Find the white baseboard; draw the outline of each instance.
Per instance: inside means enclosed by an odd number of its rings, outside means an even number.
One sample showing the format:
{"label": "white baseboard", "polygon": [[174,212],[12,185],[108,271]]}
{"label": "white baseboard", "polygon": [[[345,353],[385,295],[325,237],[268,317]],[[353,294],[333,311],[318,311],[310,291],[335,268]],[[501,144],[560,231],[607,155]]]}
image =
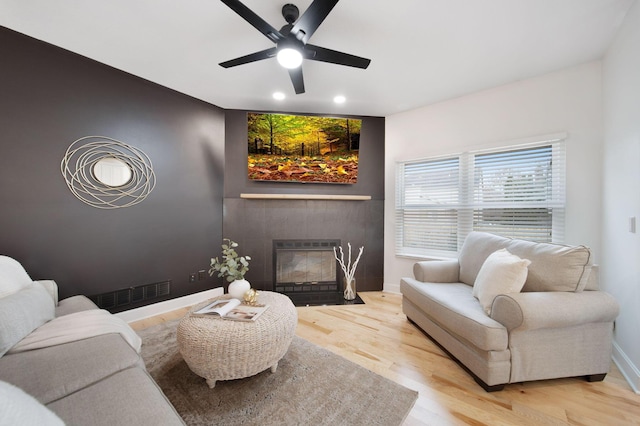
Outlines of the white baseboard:
{"label": "white baseboard", "polygon": [[640,395],[640,371],[625,354],[615,341],[613,343],[613,352],[612,357],[614,362],[635,393]]}
{"label": "white baseboard", "polygon": [[383,283],[383,291],[388,292],[399,294],[400,294],[400,287],[399,283]]}
{"label": "white baseboard", "polygon": [[223,287],[216,288],[165,301],[114,314],[128,323],[129,323],[158,315],[185,307],[193,305],[205,300],[223,295],[225,291]]}

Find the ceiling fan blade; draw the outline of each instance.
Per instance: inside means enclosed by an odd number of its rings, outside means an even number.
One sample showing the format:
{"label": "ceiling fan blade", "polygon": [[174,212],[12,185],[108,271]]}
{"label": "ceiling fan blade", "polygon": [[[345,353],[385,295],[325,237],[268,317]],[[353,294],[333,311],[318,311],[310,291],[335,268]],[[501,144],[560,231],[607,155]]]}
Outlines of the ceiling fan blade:
{"label": "ceiling fan blade", "polygon": [[300,94],[305,93],[304,82],[302,68],[301,66],[294,69],[289,69],[289,74],[294,87],[295,93]]}
{"label": "ceiling fan blade", "polygon": [[277,51],[276,47],[268,49],[250,54],[237,58],[227,61],[220,63],[219,65],[225,68],[228,68],[249,63],[266,59],[276,56]]}
{"label": "ceiling fan blade", "polygon": [[257,29],[268,38],[272,41],[277,43],[285,37],[276,29],[269,24],[238,0],[220,0],[234,11],[241,17]]}
{"label": "ceiling fan blade", "polygon": [[372,60],[361,57],[333,50],[313,45],[307,44],[305,47],[305,57],[308,59],[317,61],[326,62],[358,68],[366,69]]}
{"label": "ceiling fan blade", "polygon": [[314,0],[294,25],[291,31],[301,41],[305,44],[317,29],[338,2],[338,0]]}

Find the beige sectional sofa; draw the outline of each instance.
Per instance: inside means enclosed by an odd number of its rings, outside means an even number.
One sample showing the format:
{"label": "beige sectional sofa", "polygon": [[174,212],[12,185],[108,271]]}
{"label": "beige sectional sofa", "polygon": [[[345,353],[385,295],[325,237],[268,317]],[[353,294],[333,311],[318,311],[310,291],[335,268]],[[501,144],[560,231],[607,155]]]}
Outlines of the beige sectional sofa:
{"label": "beige sectional sofa", "polygon": [[98,307],[85,296],[75,296],[57,302],[57,285],[52,281],[32,281],[19,263],[7,256],[0,256],[0,424],[77,425],[150,425],[184,425],[182,419],[147,372],[140,354],[140,339],[126,323]]}
{"label": "beige sectional sofa", "polygon": [[[590,251],[587,247],[528,242],[480,232],[473,232],[468,235],[457,259],[418,262],[414,266],[414,278],[402,278],[400,287],[403,298],[403,310],[409,320],[416,324],[470,372],[476,381],[488,391],[501,390],[505,384],[536,380],[565,377],[586,376],[589,381],[603,380],[610,367],[614,321],[619,311],[618,303],[608,294],[598,290],[597,269],[593,264]],[[523,289],[491,297],[487,305],[483,307],[473,288],[483,267],[487,270],[490,256],[502,249],[520,258],[526,269]],[[504,277],[499,274],[495,277],[499,281]]]}

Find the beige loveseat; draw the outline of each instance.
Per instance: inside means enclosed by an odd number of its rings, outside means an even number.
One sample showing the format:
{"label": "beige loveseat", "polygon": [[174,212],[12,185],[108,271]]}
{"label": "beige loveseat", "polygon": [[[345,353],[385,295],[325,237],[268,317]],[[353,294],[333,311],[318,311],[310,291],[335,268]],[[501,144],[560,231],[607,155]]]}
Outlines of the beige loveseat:
{"label": "beige loveseat", "polygon": [[[590,250],[583,246],[567,246],[510,239],[482,232],[473,232],[468,235],[457,259],[418,262],[414,266],[414,278],[402,278],[400,287],[403,298],[403,310],[409,320],[417,325],[467,369],[478,383],[487,391],[501,390],[505,384],[553,378],[584,376],[590,381],[603,380],[610,367],[614,321],[619,311],[618,303],[608,294],[598,290],[597,269],[592,263]],[[497,295],[488,306],[489,316],[474,294],[473,286],[483,265],[489,256],[501,249],[529,261],[524,286],[520,292]]]}
{"label": "beige loveseat", "polygon": [[59,301],[56,282],[49,280],[33,281],[18,262],[6,256],[0,256],[0,425],[89,425],[93,426],[134,425],[185,425],[182,419],[146,370],[140,354],[141,340],[125,322],[98,307],[85,296],[75,296]]}

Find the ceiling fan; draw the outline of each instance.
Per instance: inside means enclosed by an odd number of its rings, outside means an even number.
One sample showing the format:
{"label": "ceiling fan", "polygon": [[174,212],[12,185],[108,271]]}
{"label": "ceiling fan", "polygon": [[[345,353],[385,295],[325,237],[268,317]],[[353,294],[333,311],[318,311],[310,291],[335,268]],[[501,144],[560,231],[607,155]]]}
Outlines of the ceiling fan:
{"label": "ceiling fan", "polygon": [[287,23],[278,31],[238,0],[220,0],[277,45],[271,48],[226,61],[218,64],[224,68],[228,68],[270,58],[277,57],[279,63],[288,70],[296,94],[300,94],[305,92],[303,75],[301,65],[303,59],[313,60],[364,69],[370,64],[371,60],[357,56],[313,45],[307,42],[339,0],[314,0],[299,19],[299,10],[294,4],[285,4],[282,8],[282,15]]}

